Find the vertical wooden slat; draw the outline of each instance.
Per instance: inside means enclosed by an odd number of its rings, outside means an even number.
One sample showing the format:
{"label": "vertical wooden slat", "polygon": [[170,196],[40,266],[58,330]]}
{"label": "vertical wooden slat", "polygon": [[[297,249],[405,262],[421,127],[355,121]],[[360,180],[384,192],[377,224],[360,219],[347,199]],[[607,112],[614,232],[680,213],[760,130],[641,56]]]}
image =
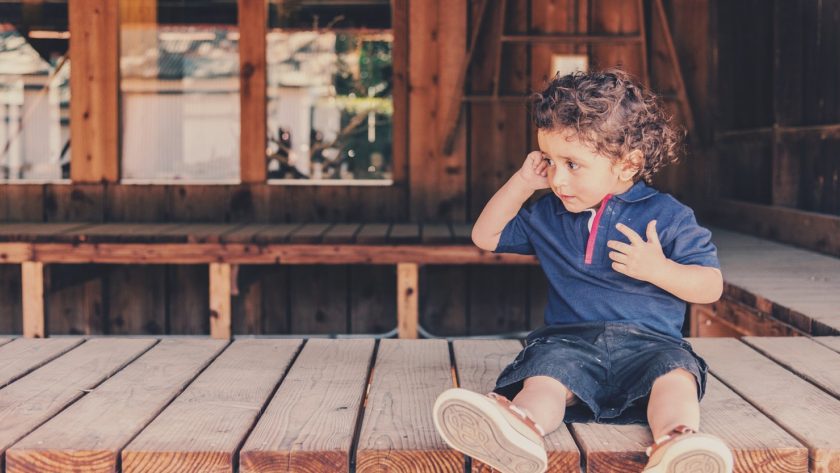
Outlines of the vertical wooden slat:
{"label": "vertical wooden slat", "polygon": [[231,265],[227,263],[211,263],[209,267],[210,292],[209,296],[210,300],[210,334],[212,338],[228,339],[231,335]]}
{"label": "vertical wooden slat", "polygon": [[70,78],[72,100],[70,105],[71,111],[70,129],[72,148],[70,172],[74,182],[116,182],[119,178],[119,112],[118,108],[119,48],[113,46],[119,44],[119,3],[108,0],[71,0],[68,6],[69,28],[71,33],[70,50],[73,71]]}
{"label": "vertical wooden slat", "polygon": [[[408,89],[408,65],[409,59],[408,48],[409,28],[408,15],[409,7],[408,0],[391,0],[392,16],[393,43],[392,47],[393,69],[392,98],[393,102],[392,129],[392,161],[393,171],[392,178],[397,185],[401,185],[404,192],[407,196],[408,190],[407,184],[409,163],[408,158],[408,124],[409,112]],[[408,202],[404,197],[403,202]]]}
{"label": "vertical wooden slat", "polygon": [[39,262],[23,262],[21,268],[22,294],[23,330],[24,337],[35,338],[43,338],[45,335],[45,315],[44,292],[44,272],[43,263]]}
{"label": "vertical wooden slat", "polygon": [[265,157],[266,141],[266,85],[267,81],[266,56],[267,0],[238,0],[240,80],[240,180],[244,183],[260,183],[266,181],[266,161]]}
{"label": "vertical wooden slat", "polygon": [[398,319],[398,328],[399,338],[417,338],[418,330],[418,265],[414,263],[401,263],[397,265],[397,297]]}

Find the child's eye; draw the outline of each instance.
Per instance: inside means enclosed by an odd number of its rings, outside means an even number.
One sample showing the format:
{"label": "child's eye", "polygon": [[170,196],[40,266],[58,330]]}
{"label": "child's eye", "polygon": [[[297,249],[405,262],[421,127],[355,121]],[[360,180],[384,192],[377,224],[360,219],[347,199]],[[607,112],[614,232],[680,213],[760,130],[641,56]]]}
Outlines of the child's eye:
{"label": "child's eye", "polygon": [[544,157],[543,159],[547,162],[549,167],[552,167],[556,164],[550,158]]}
{"label": "child's eye", "polygon": [[576,163],[571,161],[567,161],[567,167],[572,170],[579,168],[579,165]]}

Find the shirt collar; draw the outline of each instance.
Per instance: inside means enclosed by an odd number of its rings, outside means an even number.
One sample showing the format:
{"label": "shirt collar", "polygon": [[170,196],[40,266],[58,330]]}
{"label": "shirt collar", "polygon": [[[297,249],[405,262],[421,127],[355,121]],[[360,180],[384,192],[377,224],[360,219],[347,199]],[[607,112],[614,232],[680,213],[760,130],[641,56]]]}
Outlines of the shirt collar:
{"label": "shirt collar", "polygon": [[[627,203],[633,203],[641,201],[653,196],[659,192],[655,189],[646,185],[645,181],[639,180],[632,187],[623,193],[618,195],[614,195],[613,197]],[[558,198],[556,202],[555,214],[559,215],[568,212]]]}

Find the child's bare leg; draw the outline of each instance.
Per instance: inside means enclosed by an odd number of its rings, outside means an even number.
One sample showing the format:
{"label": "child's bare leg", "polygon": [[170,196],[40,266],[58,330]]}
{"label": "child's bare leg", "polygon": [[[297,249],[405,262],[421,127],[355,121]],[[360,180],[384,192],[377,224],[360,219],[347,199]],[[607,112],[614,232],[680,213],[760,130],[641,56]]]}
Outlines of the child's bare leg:
{"label": "child's bare leg", "polygon": [[[513,400],[513,404],[526,410],[535,422],[543,428],[547,435],[557,429],[563,422],[566,407],[574,398],[574,394],[558,381],[548,376],[533,376],[525,379],[523,387]],[[556,401],[566,399],[565,403]]]}
{"label": "child's bare leg", "polygon": [[700,418],[696,379],[690,372],[681,368],[677,368],[656,379],[653,385],[649,400],[647,411],[648,420],[654,439],[658,438],[668,433],[675,427],[682,424],[688,426],[696,431],[699,427]]}

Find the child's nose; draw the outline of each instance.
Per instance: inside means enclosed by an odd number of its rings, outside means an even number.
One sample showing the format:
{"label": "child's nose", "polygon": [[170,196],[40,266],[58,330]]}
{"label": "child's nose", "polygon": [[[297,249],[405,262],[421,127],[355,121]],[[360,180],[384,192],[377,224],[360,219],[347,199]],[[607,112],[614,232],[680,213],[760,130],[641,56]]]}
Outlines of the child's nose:
{"label": "child's nose", "polygon": [[568,173],[558,167],[559,168],[555,170],[552,177],[552,184],[556,187],[560,187],[565,185],[568,181]]}

